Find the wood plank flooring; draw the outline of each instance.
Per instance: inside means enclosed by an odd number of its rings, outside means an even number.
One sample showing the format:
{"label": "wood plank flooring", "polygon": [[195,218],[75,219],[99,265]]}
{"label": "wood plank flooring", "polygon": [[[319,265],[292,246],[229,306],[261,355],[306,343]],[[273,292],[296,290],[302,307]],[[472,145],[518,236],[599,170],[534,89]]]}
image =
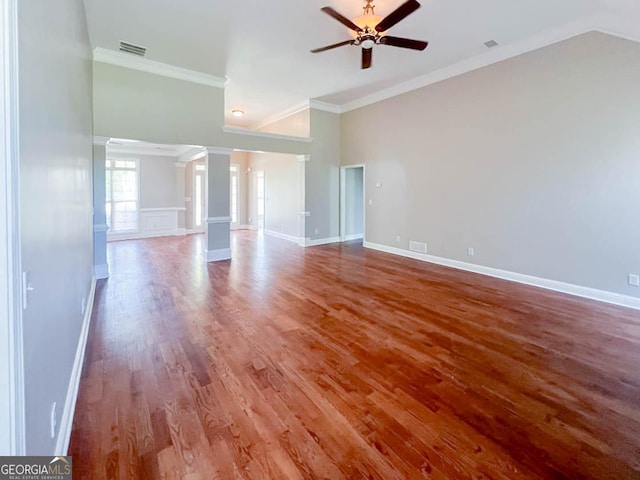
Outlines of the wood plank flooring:
{"label": "wood plank flooring", "polygon": [[363,249],[359,244],[339,244],[304,249],[279,239],[242,231],[232,233],[233,261],[204,264],[202,235],[109,243],[111,278],[98,284],[89,341],[70,445],[75,479],[563,479],[640,479],[640,312],[634,311]]}

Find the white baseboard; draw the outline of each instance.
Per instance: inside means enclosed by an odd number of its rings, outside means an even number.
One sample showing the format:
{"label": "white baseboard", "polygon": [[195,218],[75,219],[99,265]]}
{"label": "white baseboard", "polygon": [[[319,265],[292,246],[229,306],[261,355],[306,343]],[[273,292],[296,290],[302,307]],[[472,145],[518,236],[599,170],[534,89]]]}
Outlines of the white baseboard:
{"label": "white baseboard", "polygon": [[205,250],[205,256],[207,262],[213,262],[218,261],[227,260],[231,259],[231,248],[224,248],[226,249],[209,250]]}
{"label": "white baseboard", "polygon": [[375,250],[458,269],[502,279],[546,289],[603,302],[640,310],[640,298],[633,297],[597,289],[532,276],[469,263],[432,255],[419,253],[407,250],[375,243],[364,241],[362,246]]}
{"label": "white baseboard", "polygon": [[182,236],[186,235],[187,231],[185,228],[179,228],[177,229],[164,231],[154,232],[144,232],[124,234],[115,234],[107,236],[107,241],[114,241],[127,240],[140,239],[161,237],[170,236]]}
{"label": "white baseboard", "polygon": [[308,247],[329,244],[334,243],[338,243],[341,241],[340,237],[328,237],[330,238],[314,239],[306,238],[300,241],[300,246]]}
{"label": "white baseboard", "polygon": [[92,315],[96,284],[95,276],[92,280],[89,294],[87,300],[83,322],[77,347],[76,354],[69,382],[64,408],[60,422],[60,427],[56,443],[54,455],[62,456],[67,455],[73,423],[75,408],[83,366],[90,324]]}
{"label": "white baseboard", "polygon": [[94,269],[96,280],[109,278],[109,265],[107,263],[103,264],[94,266]]}
{"label": "white baseboard", "polygon": [[236,225],[229,228],[232,230],[247,230],[251,229],[251,226],[249,225]]}
{"label": "white baseboard", "polygon": [[345,235],[342,239],[342,241],[348,241],[355,240],[359,240],[364,238],[364,236],[361,232],[360,234],[353,234]]}
{"label": "white baseboard", "polygon": [[290,235],[270,230],[263,230],[264,234],[296,243],[300,243],[300,239],[301,238]]}

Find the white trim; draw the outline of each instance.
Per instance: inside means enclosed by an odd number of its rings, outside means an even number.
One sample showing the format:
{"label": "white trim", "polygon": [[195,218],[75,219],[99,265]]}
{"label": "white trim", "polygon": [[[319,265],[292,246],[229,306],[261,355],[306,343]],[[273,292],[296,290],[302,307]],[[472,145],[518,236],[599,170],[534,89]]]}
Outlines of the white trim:
{"label": "white trim", "polygon": [[522,274],[445,258],[427,254],[423,254],[403,249],[365,241],[362,246],[375,250],[462,270],[546,289],[603,302],[640,310],[640,298],[633,297],[583,286]]}
{"label": "white trim", "polygon": [[202,148],[202,150],[198,152],[194,153],[188,152],[183,154],[179,156],[179,161],[185,165],[190,162],[193,161],[203,158],[207,155],[207,150],[206,148]]}
{"label": "white trim", "polygon": [[[130,155],[136,157],[143,155],[146,156],[169,157],[173,158],[177,157],[174,151],[166,150],[161,150],[151,147],[133,147],[129,145],[117,145],[107,144],[106,146],[108,150],[108,155]],[[121,159],[131,159],[127,157]]]}
{"label": "white trim", "polygon": [[275,114],[271,115],[263,120],[259,124],[254,125],[254,129],[257,130],[261,129],[285,119],[296,114],[309,109],[310,108],[308,99]]}
{"label": "white trim", "polygon": [[209,250],[205,250],[205,254],[206,262],[211,262],[222,261],[231,259],[231,248],[225,248],[223,249]]}
{"label": "white trim", "polygon": [[307,211],[303,212],[299,212],[298,215],[301,216],[310,217],[311,215],[311,213]]}
{"label": "white trim", "polygon": [[140,57],[124,53],[114,51],[98,47],[94,49],[93,56],[94,62],[104,63],[175,79],[217,88],[224,88],[228,79],[215,76],[208,74],[171,65]]}
{"label": "white trim", "polygon": [[178,229],[165,230],[157,232],[136,232],[107,235],[107,242],[126,240],[131,240],[151,238],[165,237],[172,236],[182,236],[186,235],[186,228],[176,228]]}
{"label": "white trim", "polygon": [[307,247],[317,246],[322,245],[335,243],[339,243],[341,241],[340,237],[330,237],[328,238],[318,239],[314,239],[306,238],[300,241],[300,246]]}
{"label": "white trim", "polygon": [[109,278],[109,267],[108,263],[107,263],[99,265],[95,265],[94,268],[95,276],[96,280],[105,279]]}
{"label": "white trim", "polygon": [[242,224],[238,225],[230,226],[230,230],[250,230],[251,228],[251,226],[249,225]]}
{"label": "white trim", "polygon": [[207,154],[218,155],[230,155],[234,150],[233,148],[223,147],[208,146],[204,147],[206,155]]}
{"label": "white trim", "polygon": [[209,224],[230,223],[232,219],[231,218],[230,216],[222,216],[220,217],[208,217],[204,219],[205,223]]}
{"label": "white trim", "polygon": [[263,132],[241,128],[224,126],[222,129],[224,133],[249,136],[279,140],[294,141],[297,142],[310,143],[314,140],[310,137],[305,137],[289,135],[278,134]]}
{"label": "white trim", "polygon": [[491,49],[484,53],[429,73],[395,85],[394,86],[346,103],[341,106],[343,113],[376,103],[454,77],[497,63],[540,48],[554,44],[591,31],[598,31],[599,17],[585,17],[576,21],[570,22],[554,29],[537,34],[517,42]]}
{"label": "white trim", "polygon": [[330,113],[338,114],[342,113],[342,109],[340,105],[338,105],[314,99],[310,99],[308,102],[310,108],[313,109],[322,111]]}
{"label": "white trim", "polygon": [[175,164],[174,165],[179,168],[185,168],[187,164],[188,163],[179,162],[175,162]]}
{"label": "white trim", "polygon": [[93,228],[94,233],[108,232],[109,230],[109,226],[106,224],[95,224]]}
{"label": "white trim", "polygon": [[106,146],[110,139],[109,137],[98,136],[94,136],[93,139],[93,145],[98,146]]}
{"label": "white trim", "polygon": [[309,155],[298,155],[298,161],[301,162],[307,162],[311,161],[311,156]]}
{"label": "white trim", "polygon": [[0,77],[0,289],[0,366],[0,426],[0,456],[26,455],[22,311],[19,205],[20,191],[19,156],[18,33],[17,20],[18,0],[0,0]]}
{"label": "white trim", "polygon": [[271,230],[263,229],[264,234],[285,240],[299,244],[302,240],[298,237]]}
{"label": "white trim", "polygon": [[60,423],[60,428],[57,439],[54,454],[63,456],[67,454],[68,450],[78,392],[84,360],[94,301],[96,284],[95,276],[92,280],[89,294],[87,299],[82,328],[77,346],[75,359],[68,386],[64,408]]}
{"label": "white trim", "polygon": [[348,234],[350,235],[345,235],[342,239],[342,241],[349,241],[363,239],[365,235],[361,234]]}
{"label": "white trim", "polygon": [[140,207],[139,212],[151,212],[170,211],[186,211],[186,207],[159,207],[157,208],[141,208]]}
{"label": "white trim", "polygon": [[295,105],[268,117],[259,123],[254,125],[254,129],[258,130],[266,127],[306,110],[313,109],[339,114],[342,113],[342,108],[338,105],[312,99],[308,99],[296,104]]}

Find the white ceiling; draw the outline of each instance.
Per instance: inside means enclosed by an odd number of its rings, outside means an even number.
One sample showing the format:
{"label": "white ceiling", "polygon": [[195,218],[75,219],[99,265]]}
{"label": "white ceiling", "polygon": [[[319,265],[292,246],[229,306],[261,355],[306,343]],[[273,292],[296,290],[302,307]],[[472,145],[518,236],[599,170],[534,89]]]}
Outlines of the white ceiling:
{"label": "white ceiling", "polygon": [[[121,40],[148,47],[146,58],[216,76],[229,78],[225,91],[227,124],[244,127],[255,126],[271,116],[309,99],[317,99],[340,106],[376,92],[487,53],[484,41],[496,40],[500,49],[582,19],[614,15],[640,25],[640,9],[638,0],[421,0],[422,7],[390,30],[391,35],[430,41],[429,47],[422,52],[380,45],[374,47],[372,69],[360,70],[360,51],[358,47],[348,46],[313,55],[308,50],[349,39],[346,28],[319,10],[328,4],[349,18],[361,15],[362,0],[188,0],[85,0],[92,47],[117,50]],[[401,4],[404,0],[375,0],[376,13],[384,16]],[[246,115],[240,119],[230,116],[231,109],[245,109]]]}

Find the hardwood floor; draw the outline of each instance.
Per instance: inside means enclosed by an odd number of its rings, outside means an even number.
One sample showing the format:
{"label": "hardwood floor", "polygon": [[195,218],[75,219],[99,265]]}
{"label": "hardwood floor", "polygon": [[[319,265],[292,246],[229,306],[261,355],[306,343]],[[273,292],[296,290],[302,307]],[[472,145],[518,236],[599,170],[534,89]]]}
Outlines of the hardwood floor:
{"label": "hardwood floor", "polygon": [[385,479],[636,479],[640,478],[640,312],[634,311],[363,249],[357,244],[338,244],[304,249],[282,240],[241,231],[232,233],[233,261],[204,264],[202,235],[109,243],[111,279],[99,282],[70,448],[76,479],[184,478],[189,479]]}

